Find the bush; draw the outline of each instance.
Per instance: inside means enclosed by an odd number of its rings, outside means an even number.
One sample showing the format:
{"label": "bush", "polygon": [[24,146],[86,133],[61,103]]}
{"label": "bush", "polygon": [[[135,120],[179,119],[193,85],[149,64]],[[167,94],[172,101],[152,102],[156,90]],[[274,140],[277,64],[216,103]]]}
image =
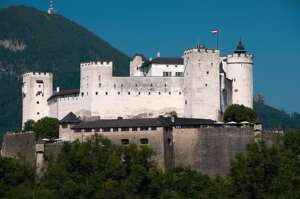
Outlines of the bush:
{"label": "bush", "polygon": [[33,129],[33,130],[36,134],[36,138],[39,139],[47,138],[49,139],[58,138],[59,136],[59,121],[57,120],[59,119],[46,117],[39,120],[34,124]]}
{"label": "bush", "polygon": [[255,112],[253,109],[240,105],[235,104],[230,106],[226,109],[226,110],[223,117],[224,122],[228,122],[232,121],[237,122],[241,122],[245,121],[253,123],[256,121],[257,117]]}

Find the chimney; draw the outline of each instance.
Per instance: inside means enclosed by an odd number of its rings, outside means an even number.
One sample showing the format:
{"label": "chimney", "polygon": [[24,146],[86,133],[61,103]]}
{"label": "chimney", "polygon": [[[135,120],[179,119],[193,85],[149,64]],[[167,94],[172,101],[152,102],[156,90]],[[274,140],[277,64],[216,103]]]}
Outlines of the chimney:
{"label": "chimney", "polygon": [[60,87],[56,87],[56,91],[57,93],[60,92]]}
{"label": "chimney", "polygon": [[157,57],[160,57],[160,52],[157,52]]}
{"label": "chimney", "polygon": [[149,61],[152,61],[152,57],[151,58],[150,56]]}

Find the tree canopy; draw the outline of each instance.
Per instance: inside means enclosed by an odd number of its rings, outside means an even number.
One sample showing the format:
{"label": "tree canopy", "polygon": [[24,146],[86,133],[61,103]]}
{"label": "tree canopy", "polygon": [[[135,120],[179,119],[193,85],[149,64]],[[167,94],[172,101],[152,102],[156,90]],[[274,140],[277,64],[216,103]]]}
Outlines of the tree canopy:
{"label": "tree canopy", "polygon": [[59,120],[55,118],[46,117],[39,120],[35,123],[30,121],[30,120],[26,123],[25,124],[25,128],[32,129],[36,134],[36,138],[39,139],[48,138],[50,139],[59,137]]}
{"label": "tree canopy", "polygon": [[234,104],[230,106],[226,109],[226,110],[223,117],[224,122],[230,122],[232,121],[237,122],[241,122],[245,121],[254,123],[256,121],[257,117],[255,111],[252,109],[244,106],[242,105]]}

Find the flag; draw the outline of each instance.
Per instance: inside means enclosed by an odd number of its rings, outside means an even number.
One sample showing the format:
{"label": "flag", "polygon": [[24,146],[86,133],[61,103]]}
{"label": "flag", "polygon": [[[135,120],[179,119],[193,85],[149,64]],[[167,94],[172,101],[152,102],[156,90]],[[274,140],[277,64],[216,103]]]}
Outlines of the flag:
{"label": "flag", "polygon": [[212,29],[211,32],[213,35],[218,35],[219,34],[219,30],[217,29]]}

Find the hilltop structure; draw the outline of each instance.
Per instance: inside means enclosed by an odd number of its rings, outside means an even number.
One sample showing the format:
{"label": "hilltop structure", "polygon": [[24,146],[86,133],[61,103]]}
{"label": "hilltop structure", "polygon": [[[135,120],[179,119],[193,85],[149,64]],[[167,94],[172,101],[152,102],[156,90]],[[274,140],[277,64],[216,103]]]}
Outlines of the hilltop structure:
{"label": "hilltop structure", "polygon": [[129,118],[153,118],[162,115],[176,114],[178,117],[207,119],[219,121],[227,106],[233,104],[241,104],[251,108],[253,104],[253,56],[246,52],[241,40],[234,53],[223,57],[218,49],[209,49],[202,45],[184,51],[182,58],[173,58],[161,57],[159,53],[155,59],[148,59],[137,53],[130,62],[130,77],[117,77],[112,74],[113,62],[97,62],[81,63],[80,89],[62,91],[58,88],[53,93],[53,77],[51,73],[27,73],[23,75],[23,125],[28,119],[37,120],[47,116],[62,119],[71,111],[82,118],[106,119]]}

